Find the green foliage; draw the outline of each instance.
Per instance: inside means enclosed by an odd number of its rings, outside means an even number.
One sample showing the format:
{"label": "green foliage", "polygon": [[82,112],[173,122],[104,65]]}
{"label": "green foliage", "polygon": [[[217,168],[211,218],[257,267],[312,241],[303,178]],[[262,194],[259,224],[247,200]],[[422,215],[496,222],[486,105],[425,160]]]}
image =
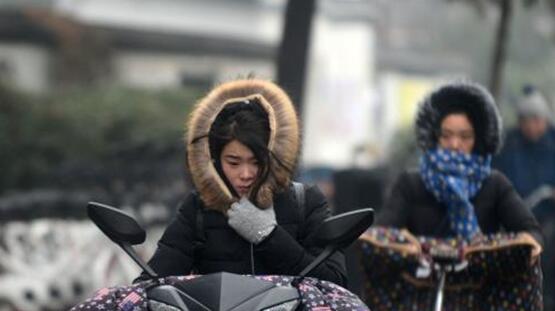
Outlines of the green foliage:
{"label": "green foliage", "polygon": [[120,154],[137,150],[147,151],[152,154],[169,150],[176,150],[176,146],[183,145],[184,122],[192,105],[200,95],[199,90],[189,89],[150,91],[118,88],[98,89],[74,89],[52,94],[42,98],[37,98],[15,92],[4,86],[0,90],[0,171],[0,193],[8,189],[33,187],[39,185],[48,186],[53,173],[66,163],[78,163],[84,166],[102,163],[117,158]]}

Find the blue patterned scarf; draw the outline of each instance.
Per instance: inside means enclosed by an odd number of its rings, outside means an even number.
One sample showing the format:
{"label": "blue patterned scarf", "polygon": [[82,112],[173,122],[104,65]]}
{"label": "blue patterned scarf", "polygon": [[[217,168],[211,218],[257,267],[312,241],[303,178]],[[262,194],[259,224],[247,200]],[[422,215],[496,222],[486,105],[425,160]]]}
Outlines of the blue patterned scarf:
{"label": "blue patterned scarf", "polygon": [[431,149],[422,156],[420,166],[420,174],[427,190],[433,193],[434,197],[440,202],[447,206],[447,213],[450,227],[455,236],[467,239],[471,239],[475,234],[480,233],[480,230],[474,208],[470,200],[474,197],[481,187],[483,180],[488,177],[491,171],[491,155],[482,156],[474,154],[466,154],[440,148]]}

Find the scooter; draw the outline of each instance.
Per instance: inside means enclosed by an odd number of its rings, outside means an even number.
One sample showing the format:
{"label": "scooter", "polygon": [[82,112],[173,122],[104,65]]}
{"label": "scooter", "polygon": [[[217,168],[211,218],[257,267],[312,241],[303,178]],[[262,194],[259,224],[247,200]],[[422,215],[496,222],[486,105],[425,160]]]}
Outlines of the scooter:
{"label": "scooter", "polygon": [[172,311],[199,310],[230,310],[239,311],[244,310],[285,311],[294,310],[302,306],[299,288],[307,275],[338,250],[346,247],[356,240],[373,222],[374,212],[371,208],[357,210],[327,218],[318,229],[314,239],[316,245],[324,248],[323,252],[318,256],[297,276],[286,286],[279,286],[271,282],[241,275],[224,272],[209,274],[187,281],[172,285],[161,284],[155,271],[139,258],[132,246],[145,242],[146,235],[145,231],[132,217],[118,209],[100,203],[90,202],[87,207],[88,216],[104,234],[123,249],[145,272],[155,283],[146,289],[146,293],[149,310],[156,311],[168,310]]}
{"label": "scooter", "polygon": [[[432,310],[436,311],[458,309],[467,310],[490,309],[501,310],[506,309],[506,305],[515,306],[523,310],[540,310],[542,305],[541,292],[541,271],[538,261],[531,261],[531,256],[540,247],[532,237],[513,232],[507,232],[476,236],[470,241],[457,238],[438,238],[421,236],[417,238],[405,230],[388,227],[374,227],[361,236],[362,262],[368,281],[365,294],[366,299],[374,310],[389,310],[394,306],[399,309],[410,309],[415,306],[420,310]],[[375,270],[376,266],[380,266],[382,270]],[[510,292],[518,295],[506,295]]]}
{"label": "scooter", "polygon": [[447,274],[453,272],[459,272],[467,267],[467,261],[461,261],[461,255],[459,251],[454,248],[438,246],[430,249],[429,253],[432,258],[434,263],[432,268],[436,273],[438,277],[435,298],[434,311],[443,311],[443,303],[445,286]]}

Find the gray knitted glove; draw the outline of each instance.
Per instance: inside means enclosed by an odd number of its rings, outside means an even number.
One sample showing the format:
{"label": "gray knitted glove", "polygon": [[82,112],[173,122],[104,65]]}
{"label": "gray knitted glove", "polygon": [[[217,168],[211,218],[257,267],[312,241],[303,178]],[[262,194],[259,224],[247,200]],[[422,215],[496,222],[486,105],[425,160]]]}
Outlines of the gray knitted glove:
{"label": "gray knitted glove", "polygon": [[247,198],[243,197],[239,202],[233,203],[227,213],[228,217],[228,224],[242,237],[252,243],[257,244],[264,240],[274,229],[277,225],[276,218],[273,206],[266,209],[260,209],[251,203]]}

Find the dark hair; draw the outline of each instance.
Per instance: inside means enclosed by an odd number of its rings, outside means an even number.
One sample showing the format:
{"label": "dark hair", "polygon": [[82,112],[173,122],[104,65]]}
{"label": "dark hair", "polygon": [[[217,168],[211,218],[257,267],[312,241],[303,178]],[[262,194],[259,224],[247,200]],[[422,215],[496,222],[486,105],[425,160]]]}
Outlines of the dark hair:
{"label": "dark hair", "polygon": [[484,108],[479,104],[482,100],[481,98],[473,94],[456,90],[450,90],[450,92],[439,93],[432,97],[432,105],[435,104],[439,117],[437,118],[438,122],[435,126],[436,143],[439,142],[439,137],[441,130],[441,124],[446,117],[453,114],[462,114],[467,116],[475,132],[475,143],[473,147],[473,152],[480,154],[486,154],[486,144],[484,140],[486,130],[484,126],[488,123],[487,116],[482,110]]}
{"label": "dark hair", "polygon": [[[243,101],[227,104],[225,108],[218,114],[210,129],[208,136],[210,153],[216,169],[218,173],[232,193],[237,194],[223,172],[220,157],[223,149],[231,141],[236,140],[249,148],[252,152],[258,163],[259,168],[258,175],[253,185],[250,200],[256,202],[257,193],[271,171],[270,151],[267,148],[270,136],[270,127],[267,113],[255,98]],[[200,137],[193,141],[197,141]]]}

